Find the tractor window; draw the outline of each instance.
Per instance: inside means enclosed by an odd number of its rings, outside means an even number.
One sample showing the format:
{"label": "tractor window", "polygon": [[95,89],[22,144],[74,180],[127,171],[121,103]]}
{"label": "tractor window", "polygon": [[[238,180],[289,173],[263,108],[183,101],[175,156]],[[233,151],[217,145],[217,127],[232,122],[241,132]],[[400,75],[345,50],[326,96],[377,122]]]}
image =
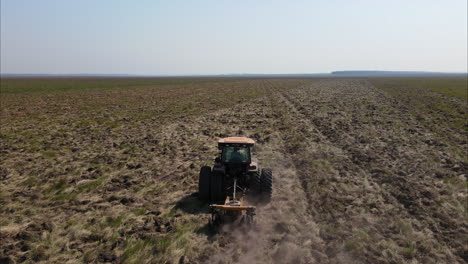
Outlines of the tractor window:
{"label": "tractor window", "polygon": [[248,147],[227,146],[226,146],[223,150],[222,158],[226,161],[248,161],[250,158],[250,152]]}

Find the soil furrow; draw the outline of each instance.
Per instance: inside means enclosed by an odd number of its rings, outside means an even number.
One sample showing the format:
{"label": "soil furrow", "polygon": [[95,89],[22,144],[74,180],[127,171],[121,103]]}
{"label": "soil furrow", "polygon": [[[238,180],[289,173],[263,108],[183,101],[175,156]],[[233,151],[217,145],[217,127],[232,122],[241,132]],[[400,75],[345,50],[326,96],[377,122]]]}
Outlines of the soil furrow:
{"label": "soil furrow", "polygon": [[[459,261],[464,258],[462,239],[456,235],[464,232],[463,217],[453,206],[462,206],[462,198],[451,198],[464,190],[445,184],[436,179],[456,177],[458,171],[436,162],[447,156],[431,145],[438,140],[401,111],[400,106],[366,82],[350,80],[333,80],[315,83],[304,89],[293,90],[283,96],[289,106],[299,128],[295,129],[298,139],[287,135],[285,141],[292,140],[293,152],[299,158],[295,160],[310,199],[312,210],[316,212],[315,218],[322,230],[333,230],[335,234],[326,234],[322,236],[328,243],[332,255],[344,249],[356,255],[371,254],[368,260],[381,261],[394,253],[389,250],[389,245],[379,247],[378,242],[383,243],[383,238],[379,233],[390,233],[397,243],[390,246],[398,252],[398,247],[409,248],[417,248],[412,253],[437,244],[435,237],[451,244],[455,251],[439,250],[445,254],[436,256],[444,261]],[[322,146],[304,143],[298,146],[293,143],[303,138],[311,139],[317,135]],[[400,238],[398,225],[407,227],[411,234],[405,234]],[[306,154],[310,164],[303,166],[301,160]],[[440,206],[440,200],[449,200],[452,205]],[[427,211],[445,211],[445,213],[428,215]],[[456,215],[455,219],[446,219],[447,214]],[[455,168],[464,167],[463,162],[459,161]],[[368,240],[378,243],[375,247],[369,245]],[[366,240],[367,246],[363,248],[358,244],[364,244],[362,240]],[[410,258],[415,257],[403,249],[408,254],[402,256]],[[321,149],[316,153],[307,148]],[[314,127],[304,129],[299,127],[305,125]],[[337,243],[337,239],[342,239],[345,243]],[[323,140],[320,134],[325,136],[327,140]],[[395,256],[395,260],[404,261]]]}

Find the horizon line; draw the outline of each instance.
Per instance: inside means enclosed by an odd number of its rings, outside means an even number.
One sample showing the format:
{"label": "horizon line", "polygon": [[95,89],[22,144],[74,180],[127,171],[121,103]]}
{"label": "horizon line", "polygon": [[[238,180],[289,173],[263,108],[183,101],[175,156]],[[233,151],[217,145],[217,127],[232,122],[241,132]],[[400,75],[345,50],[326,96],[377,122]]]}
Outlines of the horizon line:
{"label": "horizon line", "polygon": [[386,75],[412,75],[416,74],[431,75],[455,75],[468,74],[468,72],[452,72],[430,71],[416,71],[372,70],[340,70],[342,71],[337,71],[317,73],[231,73],[209,74],[143,74],[121,73],[0,73],[0,77],[40,77],[55,76],[68,77],[66,76],[75,77],[151,77],[189,77],[226,76],[279,76],[306,75],[369,75],[377,75],[381,74]]}

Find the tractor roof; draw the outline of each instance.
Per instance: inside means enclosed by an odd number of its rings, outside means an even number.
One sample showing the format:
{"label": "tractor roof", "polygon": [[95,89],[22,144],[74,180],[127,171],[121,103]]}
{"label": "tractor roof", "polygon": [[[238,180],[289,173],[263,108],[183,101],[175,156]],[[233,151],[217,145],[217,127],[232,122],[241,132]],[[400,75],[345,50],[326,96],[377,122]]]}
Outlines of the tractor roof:
{"label": "tractor roof", "polygon": [[224,143],[230,143],[247,144],[255,144],[255,141],[252,139],[245,137],[229,137],[218,140],[220,141],[217,142],[221,144]]}

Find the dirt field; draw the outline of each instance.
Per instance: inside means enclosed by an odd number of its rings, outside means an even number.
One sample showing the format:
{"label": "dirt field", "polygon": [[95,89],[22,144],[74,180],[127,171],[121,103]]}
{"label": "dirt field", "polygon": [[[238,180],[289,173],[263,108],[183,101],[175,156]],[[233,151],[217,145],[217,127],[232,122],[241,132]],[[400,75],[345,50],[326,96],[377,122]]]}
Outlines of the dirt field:
{"label": "dirt field", "polygon": [[[467,168],[467,100],[438,90],[395,79],[185,79],[176,83],[133,80],[118,89],[118,81],[98,85],[99,80],[65,89],[54,81],[34,83],[40,91],[16,88],[32,83],[15,80],[2,80],[0,146],[0,263],[24,262],[65,263],[95,262],[128,263],[467,263]],[[258,208],[256,227],[250,231],[227,225],[217,232],[208,228],[208,206],[199,202],[196,194],[199,168],[216,155],[216,139],[234,135],[251,137],[257,140],[259,156],[273,169],[274,183],[272,203]],[[444,80],[440,86],[450,86],[451,80]]]}

